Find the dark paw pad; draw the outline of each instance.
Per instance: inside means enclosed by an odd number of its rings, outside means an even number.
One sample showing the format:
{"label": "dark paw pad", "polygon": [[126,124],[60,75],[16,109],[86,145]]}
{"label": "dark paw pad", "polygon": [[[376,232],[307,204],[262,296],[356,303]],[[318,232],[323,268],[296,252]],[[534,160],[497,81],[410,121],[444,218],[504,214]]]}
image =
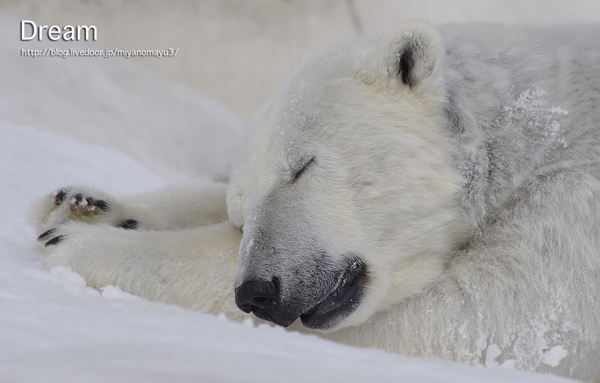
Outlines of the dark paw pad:
{"label": "dark paw pad", "polygon": [[108,211],[110,207],[108,203],[102,200],[96,200],[91,197],[86,197],[79,193],[72,196],[69,200],[71,210],[75,215],[81,219],[84,219],[84,217],[88,217],[92,218],[104,212]]}
{"label": "dark paw pad", "polygon": [[98,209],[104,212],[108,211],[110,208],[109,204],[102,200],[97,200],[93,202],[92,201],[90,210],[92,210],[93,211]]}
{"label": "dark paw pad", "polygon": [[57,190],[53,195],[53,200],[56,205],[61,205],[66,195],[66,191],[62,190]]}
{"label": "dark paw pad", "polygon": [[87,206],[88,202],[87,199],[85,199],[81,193],[73,195],[69,200],[69,203],[74,206]]}
{"label": "dark paw pad", "polygon": [[133,230],[137,229],[138,223],[136,220],[132,219],[128,219],[120,224],[119,226],[120,228]]}

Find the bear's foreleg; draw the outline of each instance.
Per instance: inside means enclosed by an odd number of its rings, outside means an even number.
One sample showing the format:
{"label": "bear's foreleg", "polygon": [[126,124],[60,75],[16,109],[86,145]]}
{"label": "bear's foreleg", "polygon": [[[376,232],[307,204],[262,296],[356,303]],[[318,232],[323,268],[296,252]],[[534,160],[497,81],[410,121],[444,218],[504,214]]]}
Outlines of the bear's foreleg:
{"label": "bear's foreleg", "polygon": [[57,228],[69,222],[77,222],[89,224],[106,224],[124,229],[169,230],[186,229],[219,223],[227,220],[226,195],[226,184],[221,184],[196,182],[169,186],[151,192],[118,198],[96,189],[79,186],[64,187],[37,201],[32,207],[30,215],[39,232],[41,241],[60,240],[53,233]]}
{"label": "bear's foreleg", "polygon": [[235,307],[233,286],[241,234],[240,230],[228,222],[191,229],[174,231],[125,230],[104,224],[90,225],[78,222],[72,222],[58,228],[54,234],[64,239],[46,247],[48,254],[44,261],[47,266],[65,265],[84,277],[88,285],[98,289],[107,285],[119,286],[122,290],[149,300],[178,305],[192,310],[213,314],[225,313],[230,319],[241,320],[248,316]]}

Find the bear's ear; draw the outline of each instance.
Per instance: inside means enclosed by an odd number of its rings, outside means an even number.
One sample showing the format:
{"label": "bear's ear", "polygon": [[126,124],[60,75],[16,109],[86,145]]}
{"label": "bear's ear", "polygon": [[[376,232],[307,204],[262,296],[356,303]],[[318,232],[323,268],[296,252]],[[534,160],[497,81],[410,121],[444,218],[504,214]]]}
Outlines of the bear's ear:
{"label": "bear's ear", "polygon": [[444,50],[441,36],[435,27],[425,22],[411,22],[404,24],[397,30],[383,37],[377,49],[375,60],[379,61],[378,67],[384,70],[384,76],[389,79],[398,81],[402,84],[413,89],[417,88],[428,77],[434,75],[443,55]]}

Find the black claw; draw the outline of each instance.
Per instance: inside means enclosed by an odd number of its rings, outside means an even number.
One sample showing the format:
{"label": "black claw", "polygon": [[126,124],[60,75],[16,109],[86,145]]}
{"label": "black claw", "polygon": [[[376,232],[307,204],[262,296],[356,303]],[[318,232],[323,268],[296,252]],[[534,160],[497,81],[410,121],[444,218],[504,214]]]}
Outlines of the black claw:
{"label": "black claw", "polygon": [[63,190],[58,190],[60,191],[55,192],[54,197],[54,202],[56,205],[60,205],[63,201],[66,194],[67,193]]}
{"label": "black claw", "polygon": [[64,239],[65,236],[64,235],[60,235],[58,236],[53,238],[47,242],[46,241],[45,247],[46,247],[58,244],[60,242]]}
{"label": "black claw", "polygon": [[93,204],[94,200],[94,199],[90,197],[86,197],[85,200],[87,203],[87,205],[89,205]]}
{"label": "black claw", "polygon": [[56,230],[57,229],[54,228],[50,229],[41,234],[37,239],[39,241],[45,240],[48,237],[53,234]]}
{"label": "black claw", "polygon": [[102,211],[106,211],[110,209],[109,204],[102,200],[96,200],[98,201],[94,201],[91,205],[93,210],[94,206]]}
{"label": "black claw", "polygon": [[131,229],[133,230],[137,228],[138,224],[138,223],[136,220],[132,219],[128,219],[120,224],[119,227],[125,229]]}

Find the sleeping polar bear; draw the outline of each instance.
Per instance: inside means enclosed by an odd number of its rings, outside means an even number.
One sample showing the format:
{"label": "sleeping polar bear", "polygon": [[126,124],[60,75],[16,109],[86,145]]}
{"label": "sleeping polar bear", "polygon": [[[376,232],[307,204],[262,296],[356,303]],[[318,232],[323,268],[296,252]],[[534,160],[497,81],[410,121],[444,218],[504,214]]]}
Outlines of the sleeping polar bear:
{"label": "sleeping polar bear", "polygon": [[351,344],[419,356],[432,356],[470,363],[543,371],[600,382],[600,69],[600,27],[511,27],[478,25],[435,27],[417,22],[402,25],[397,31],[380,38],[361,38],[326,51],[305,62],[255,118],[253,135],[229,185],[205,184],[174,185],[155,192],[118,199],[84,187],[62,188],[37,203],[34,209],[49,265],[66,264],[85,277],[90,286],[116,285],[136,295],[209,313],[224,313],[238,321],[248,314],[290,328],[319,330],[320,336]]}

